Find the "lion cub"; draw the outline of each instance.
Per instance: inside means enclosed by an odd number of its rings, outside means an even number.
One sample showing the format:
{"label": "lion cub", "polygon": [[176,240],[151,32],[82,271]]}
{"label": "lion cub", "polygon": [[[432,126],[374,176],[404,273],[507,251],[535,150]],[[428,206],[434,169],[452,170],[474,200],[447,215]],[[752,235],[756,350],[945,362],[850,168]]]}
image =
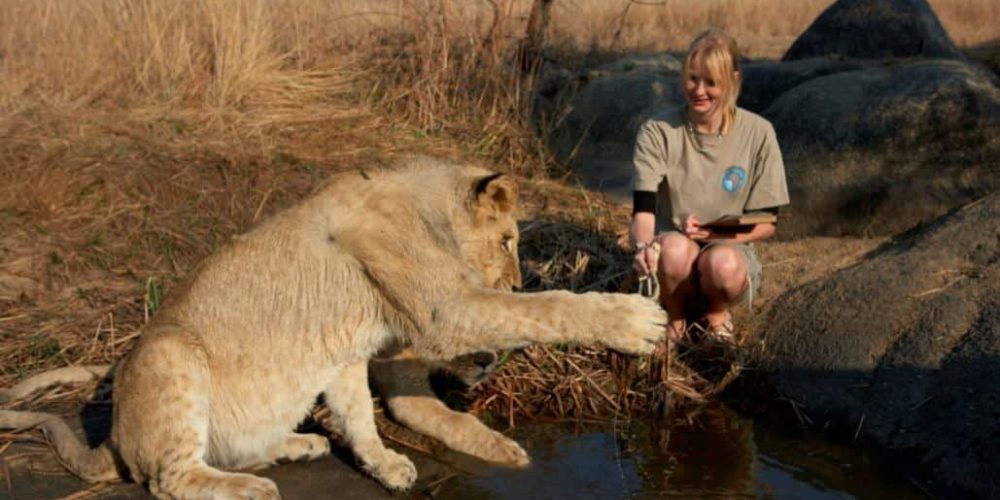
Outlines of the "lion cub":
{"label": "lion cub", "polygon": [[[503,290],[519,278],[515,213],[518,189],[510,177],[430,159],[412,159],[399,168],[377,173],[343,173],[310,197],[266,221],[207,258],[168,298],[115,370],[112,431],[109,441],[93,451],[83,447],[61,420],[46,414],[0,411],[0,429],[43,425],[67,468],[88,481],[119,479],[119,465],[159,498],[279,498],[274,482],[248,473],[223,471],[254,469],[285,459],[309,459],[329,453],[329,443],[323,436],[293,432],[322,393],[334,425],[365,470],[390,489],[407,489],[417,476],[410,459],[386,447],[377,435],[368,383],[368,362],[376,353],[406,348],[417,359],[446,360],[477,352],[517,348],[533,343],[567,342],[605,345],[629,353],[650,353],[665,331],[666,315],[653,301],[634,295],[553,291],[517,295]],[[493,442],[447,444],[473,451],[500,442],[508,447],[498,461],[527,462],[505,437],[486,432],[470,437]],[[15,387],[6,396],[24,393]]]}

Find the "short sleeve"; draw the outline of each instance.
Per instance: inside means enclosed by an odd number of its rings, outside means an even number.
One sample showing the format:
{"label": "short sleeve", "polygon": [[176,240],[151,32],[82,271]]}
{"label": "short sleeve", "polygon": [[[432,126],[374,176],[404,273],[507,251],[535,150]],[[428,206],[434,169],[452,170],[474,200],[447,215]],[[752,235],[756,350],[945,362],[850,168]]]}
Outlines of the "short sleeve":
{"label": "short sleeve", "polygon": [[766,123],[764,138],[756,156],[755,178],[744,209],[748,211],[783,206],[789,203],[789,198],[784,166],[782,156],[773,127],[770,123]]}
{"label": "short sleeve", "polygon": [[638,131],[633,157],[633,191],[639,191],[656,192],[665,174],[667,153],[665,138],[652,121],[646,121]]}

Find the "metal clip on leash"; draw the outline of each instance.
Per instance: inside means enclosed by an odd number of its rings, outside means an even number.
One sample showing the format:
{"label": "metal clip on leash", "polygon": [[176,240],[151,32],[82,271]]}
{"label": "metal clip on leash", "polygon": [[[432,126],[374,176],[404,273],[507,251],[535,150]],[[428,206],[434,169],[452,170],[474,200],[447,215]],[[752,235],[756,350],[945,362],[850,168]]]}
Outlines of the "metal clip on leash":
{"label": "metal clip on leash", "polygon": [[[660,292],[660,287],[655,271],[644,276],[639,277],[638,282],[638,293],[643,296],[657,300],[658,300]],[[659,243],[655,241],[648,246],[654,252],[654,260],[659,260],[661,249]]]}

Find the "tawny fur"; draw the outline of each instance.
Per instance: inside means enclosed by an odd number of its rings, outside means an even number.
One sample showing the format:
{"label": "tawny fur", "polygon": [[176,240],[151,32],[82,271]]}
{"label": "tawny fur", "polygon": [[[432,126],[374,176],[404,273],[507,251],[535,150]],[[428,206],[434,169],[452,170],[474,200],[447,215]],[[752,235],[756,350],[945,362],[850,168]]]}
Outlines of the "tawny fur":
{"label": "tawny fur", "polygon": [[[111,440],[95,451],[83,449],[60,420],[37,414],[0,411],[0,429],[39,425],[76,445],[55,444],[66,466],[88,481],[110,479],[118,463],[159,498],[279,498],[273,481],[250,474],[222,471],[259,468],[283,459],[313,458],[329,451],[324,438],[293,433],[321,393],[333,416],[332,420],[364,469],[390,489],[408,489],[417,476],[408,458],[386,448],[377,435],[368,387],[368,361],[378,353],[407,349],[416,359],[445,360],[480,351],[494,351],[545,342],[601,344],[629,353],[650,353],[663,332],[666,315],[653,301],[632,295],[554,291],[520,295],[504,291],[504,277],[517,276],[516,184],[509,177],[428,159],[413,159],[405,166],[382,173],[341,173],[313,196],[269,219],[210,256],[172,293],[115,370]],[[477,439],[492,440],[508,449],[495,460],[518,463],[520,448],[477,423],[464,425],[477,436],[448,444],[484,456]],[[389,409],[406,414],[407,400],[394,397]]]}

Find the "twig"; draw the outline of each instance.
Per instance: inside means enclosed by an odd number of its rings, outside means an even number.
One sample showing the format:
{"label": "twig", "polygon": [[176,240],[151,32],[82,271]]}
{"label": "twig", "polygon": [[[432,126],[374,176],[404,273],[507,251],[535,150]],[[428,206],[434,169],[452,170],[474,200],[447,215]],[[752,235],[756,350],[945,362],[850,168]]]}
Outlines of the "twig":
{"label": "twig", "polygon": [[928,402],[932,400],[935,396],[931,395],[918,403],[909,409],[910,412],[914,411],[921,407]]}
{"label": "twig", "polygon": [[[7,492],[10,497],[13,498],[13,484],[10,469],[8,465],[6,460],[0,458],[0,470],[2,470]],[[3,448],[6,450],[6,447]],[[0,454],[2,454],[1,450]]]}
{"label": "twig", "polygon": [[862,412],[862,415],[860,419],[855,433],[852,442],[856,442],[857,439],[861,430],[863,424],[865,420],[866,414]]}
{"label": "twig", "polygon": [[58,500],[80,500],[92,497],[110,488],[110,485],[102,483],[98,483],[87,488],[59,498]]}
{"label": "twig", "polygon": [[593,381],[591,377],[584,373],[584,372],[578,365],[568,358],[566,358],[566,362],[578,372],[598,393],[601,396],[617,411],[621,409],[619,406],[609,395],[605,393],[600,386]]}
{"label": "twig", "polygon": [[422,453],[426,455],[432,456],[433,452],[429,449],[421,446],[393,436],[389,433],[385,432],[381,432],[382,437],[391,441],[398,444]]}

